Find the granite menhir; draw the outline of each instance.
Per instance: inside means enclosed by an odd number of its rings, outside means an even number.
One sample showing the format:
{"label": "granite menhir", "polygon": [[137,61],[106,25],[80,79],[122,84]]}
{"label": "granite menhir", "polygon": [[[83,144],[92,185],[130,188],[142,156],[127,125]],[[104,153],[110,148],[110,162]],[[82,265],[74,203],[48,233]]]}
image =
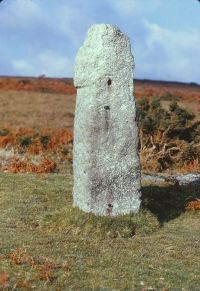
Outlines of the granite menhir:
{"label": "granite menhir", "polygon": [[140,166],[138,152],[138,130],[136,122],[136,113],[135,104],[133,96],[133,58],[129,38],[119,30],[116,26],[105,24],[97,24],[90,27],[83,45],[79,50],[76,59],[74,83],[77,89],[77,94],[74,127],[73,168],[74,181],[73,192],[73,205],[78,207],[86,212],[91,212],[97,215],[106,216],[115,216],[138,212],[141,203],[140,196]]}

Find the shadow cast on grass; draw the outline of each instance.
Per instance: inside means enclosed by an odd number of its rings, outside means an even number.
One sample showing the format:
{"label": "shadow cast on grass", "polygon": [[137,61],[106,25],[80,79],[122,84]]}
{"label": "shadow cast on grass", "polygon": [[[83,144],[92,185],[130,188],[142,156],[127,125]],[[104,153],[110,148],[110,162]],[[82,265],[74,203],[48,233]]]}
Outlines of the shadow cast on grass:
{"label": "shadow cast on grass", "polygon": [[154,186],[146,186],[142,187],[142,208],[145,209],[150,210],[153,214],[157,216],[161,226],[165,223],[181,215],[185,210],[185,205],[189,202],[196,199],[200,199],[200,186],[196,185],[174,186],[176,185],[160,186]]}

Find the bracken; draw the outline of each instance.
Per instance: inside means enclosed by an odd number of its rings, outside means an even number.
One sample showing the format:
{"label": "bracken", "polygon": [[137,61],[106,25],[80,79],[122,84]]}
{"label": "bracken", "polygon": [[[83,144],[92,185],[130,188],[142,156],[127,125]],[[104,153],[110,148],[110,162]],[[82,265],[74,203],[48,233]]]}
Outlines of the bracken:
{"label": "bracken", "polygon": [[195,211],[196,210],[200,210],[200,199],[196,199],[198,200],[192,201],[186,204],[185,209],[187,210],[191,210]]}

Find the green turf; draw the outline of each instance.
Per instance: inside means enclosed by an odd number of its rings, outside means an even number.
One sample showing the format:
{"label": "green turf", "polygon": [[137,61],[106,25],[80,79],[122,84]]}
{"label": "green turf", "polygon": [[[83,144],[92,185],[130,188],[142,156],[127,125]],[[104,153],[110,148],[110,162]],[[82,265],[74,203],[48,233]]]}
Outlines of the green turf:
{"label": "green turf", "polygon": [[[196,187],[177,187],[170,185],[157,186],[153,185],[144,185],[142,209],[138,215],[129,215],[118,218],[105,218],[95,217],[91,214],[86,214],[72,207],[72,180],[71,171],[69,168],[66,175],[56,174],[50,174],[46,176],[27,174],[12,174],[4,173],[0,174],[0,231],[1,235],[0,250],[0,283],[5,285],[7,290],[114,290],[169,290],[200,290],[200,212],[183,212],[184,204],[189,200],[200,197],[200,190]],[[4,284],[2,279],[5,274],[8,276]]]}

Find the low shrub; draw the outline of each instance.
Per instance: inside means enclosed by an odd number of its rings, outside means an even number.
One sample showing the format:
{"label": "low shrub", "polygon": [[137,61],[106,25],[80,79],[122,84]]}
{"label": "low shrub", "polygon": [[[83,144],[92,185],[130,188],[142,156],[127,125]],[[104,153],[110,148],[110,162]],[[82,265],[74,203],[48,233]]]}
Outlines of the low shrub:
{"label": "low shrub", "polygon": [[200,148],[198,144],[200,133],[200,125],[199,121],[193,122],[195,115],[185,109],[180,107],[176,101],[172,101],[169,106],[168,110],[163,108],[161,104],[160,98],[155,98],[151,101],[146,99],[139,99],[136,104],[137,108],[137,120],[139,127],[140,144],[139,144],[142,169],[145,171],[161,172],[169,170],[177,169],[181,170],[181,168],[185,170],[190,163],[190,169],[193,162],[195,161],[195,170],[200,169]]}

